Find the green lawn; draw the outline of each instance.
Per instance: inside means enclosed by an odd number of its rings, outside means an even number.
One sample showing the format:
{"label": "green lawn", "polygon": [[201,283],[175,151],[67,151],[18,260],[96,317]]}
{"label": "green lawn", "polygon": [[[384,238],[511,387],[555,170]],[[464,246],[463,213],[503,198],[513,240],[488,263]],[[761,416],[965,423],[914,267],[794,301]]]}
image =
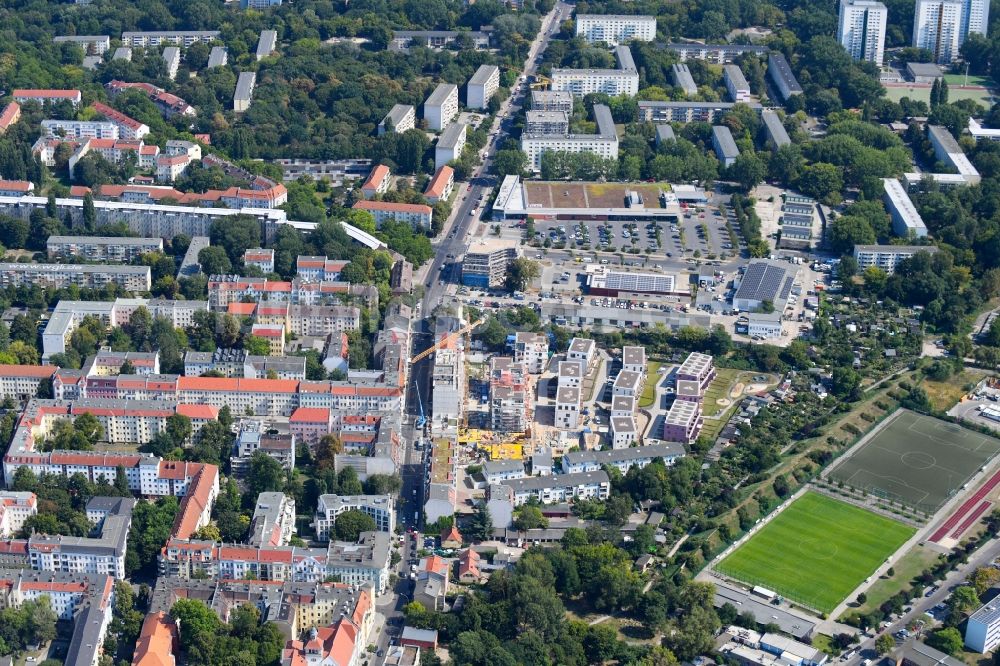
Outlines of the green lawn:
{"label": "green lawn", "polygon": [[[930,87],[922,88],[910,86],[886,86],[886,98],[892,101],[899,102],[904,96],[914,101],[922,101],[929,104],[930,94]],[[968,99],[987,107],[991,106],[992,100],[990,93],[982,90],[963,90],[953,86],[949,88],[949,101],[953,102]],[[972,80],[970,76],[970,85]]]}
{"label": "green lawn", "polygon": [[659,372],[662,363],[655,361],[650,361],[647,363],[646,376],[646,380],[639,402],[639,408],[647,408],[653,405],[656,399],[656,386],[662,379]]}
{"label": "green lawn", "polygon": [[986,87],[988,88],[993,86],[993,82],[990,77],[984,76],[970,75],[967,77],[963,74],[946,74],[944,77],[945,81],[951,86],[965,85]]}
{"label": "green lawn", "polygon": [[[715,377],[706,389],[703,404],[703,412],[706,417],[713,417],[728,408],[728,405],[719,405],[717,401],[722,398],[729,399],[729,393],[735,383],[740,375],[741,371],[728,368],[717,368]],[[751,375],[746,373],[748,377]]]}
{"label": "green lawn", "polygon": [[749,584],[764,586],[794,601],[823,612],[831,611],[871,574],[914,533],[913,529],[895,521],[811,491],[799,498],[716,567],[721,573]]}

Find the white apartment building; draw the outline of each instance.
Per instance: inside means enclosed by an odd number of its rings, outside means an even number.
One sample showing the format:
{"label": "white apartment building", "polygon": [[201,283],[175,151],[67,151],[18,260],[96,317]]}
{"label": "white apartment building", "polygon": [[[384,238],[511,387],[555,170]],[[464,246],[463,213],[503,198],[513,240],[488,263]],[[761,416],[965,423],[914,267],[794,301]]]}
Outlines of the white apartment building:
{"label": "white apartment building", "polygon": [[854,256],[861,270],[871,267],[878,268],[891,275],[902,260],[910,258],[919,252],[934,253],[938,251],[937,247],[931,245],[925,246],[891,245],[855,245]]}
{"label": "white apartment building", "polygon": [[122,45],[128,47],[141,47],[158,46],[168,44],[178,46],[187,47],[197,42],[211,43],[220,37],[220,31],[151,31],[147,32],[122,32]]}
{"label": "white apartment building", "polygon": [[250,527],[249,543],[258,546],[286,546],[295,532],[295,500],[281,492],[265,492],[258,495]]}
{"label": "white apartment building", "polygon": [[983,36],[987,35],[989,16],[990,4],[989,0],[964,0],[960,38],[963,43],[969,34],[979,34]]}
{"label": "white apartment building", "polygon": [[903,238],[914,237],[921,238],[927,236],[928,230],[918,211],[899,180],[890,178],[883,179],[884,191],[883,199],[889,211],[893,230],[895,234]]}
{"label": "white apartment building", "polygon": [[588,152],[593,153],[606,160],[614,160],[618,159],[619,142],[614,122],[610,110],[606,105],[594,104],[593,113],[597,126],[597,134],[532,134],[526,133],[522,135],[521,148],[527,155],[529,167],[536,171],[541,171],[542,156],[548,152],[562,152],[575,153]]}
{"label": "white apartment building", "polygon": [[728,64],[724,66],[724,82],[731,99],[735,103],[745,103],[750,101],[751,95],[751,91],[748,83],[739,66],[732,64]]}
{"label": "white apartment building", "polygon": [[592,472],[600,470],[606,465],[613,466],[624,474],[633,467],[643,468],[658,458],[662,459],[667,466],[673,465],[675,461],[685,455],[684,447],[674,443],[666,443],[615,450],[604,450],[598,451],[592,450],[567,452],[563,457],[561,464],[563,472],[569,474]]}
{"label": "white apartment building", "polygon": [[546,335],[542,333],[526,332],[516,332],[514,346],[514,356],[515,362],[524,364],[528,372],[532,374],[542,374],[548,361],[549,342]]}
{"label": "white apartment building", "polygon": [[249,107],[252,100],[252,96],[256,81],[256,72],[241,72],[238,79],[233,101],[233,110],[237,112],[245,112]]}
{"label": "white apartment building", "polygon": [[530,110],[526,112],[526,118],[524,130],[524,134],[553,135],[567,135],[569,132],[569,114],[563,111],[542,111]]}
{"label": "white apartment building", "polygon": [[569,430],[577,428],[580,422],[580,401],[581,389],[577,387],[567,386],[559,386],[556,392],[555,417],[555,427],[564,430]]}
{"label": "white apartment building", "polygon": [[531,94],[531,109],[537,111],[544,111],[561,112],[571,115],[573,111],[574,103],[572,94],[565,91],[543,91],[533,90]]}
{"label": "white apartment building", "polygon": [[498,66],[485,64],[480,66],[467,83],[467,107],[471,109],[487,109],[490,100],[499,88],[500,78],[500,72]]}
{"label": "white apartment building", "polygon": [[378,135],[381,136],[387,132],[402,133],[415,127],[416,121],[415,107],[411,105],[395,104],[378,126]]}
{"label": "white apartment building", "polygon": [[533,498],[544,504],[567,502],[576,499],[600,500],[607,499],[610,493],[610,481],[608,475],[602,470],[589,472],[538,476],[507,480],[499,484],[511,488],[513,495],[513,506],[521,506]]}
{"label": "white apartment building", "polygon": [[37,514],[37,498],[33,492],[0,491],[0,538],[9,538],[19,533],[25,522],[29,517]]}
{"label": "white apartment building", "polygon": [[435,146],[435,169],[439,169],[460,158],[466,144],[467,136],[467,124],[454,122],[448,125],[439,137]]}
{"label": "white apartment building", "polygon": [[611,416],[609,419],[609,437],[613,449],[623,449],[631,447],[634,443],[638,441],[638,429],[633,415],[626,416]]}
{"label": "white apartment building", "polygon": [[451,123],[458,114],[459,104],[458,87],[453,84],[440,83],[424,102],[424,118],[427,122],[429,130],[441,131]]}
{"label": "white apartment building", "polygon": [[576,36],[582,37],[590,43],[602,42],[612,47],[631,40],[650,42],[654,40],[656,35],[656,17],[647,15],[607,15],[577,14],[576,19]]}
{"label": "white apartment building", "polygon": [[14,101],[22,104],[30,102],[36,102],[40,104],[55,104],[60,102],[67,101],[75,108],[80,104],[82,97],[81,91],[76,89],[15,89],[13,92]]}
{"label": "white apartment building", "polygon": [[142,255],[151,252],[163,252],[163,239],[157,238],[112,237],[88,236],[50,236],[47,241],[47,254],[50,259],[69,257],[77,257],[92,261],[105,261],[117,263],[130,263]]}
{"label": "white apartment building", "polygon": [[456,349],[440,349],[435,355],[432,382],[431,410],[432,414],[432,427],[439,430],[447,430],[458,425],[458,421],[461,415],[465,398],[465,374],[463,353]]}
{"label": "white apartment building", "polygon": [[163,51],[161,55],[166,67],[168,77],[172,80],[176,78],[180,63],[181,57],[180,48],[175,46],[167,46]]}
{"label": "white apartment building", "polygon": [[318,541],[329,541],[334,533],[335,518],[348,511],[359,511],[371,517],[375,522],[377,531],[386,532],[392,534],[395,529],[395,501],[391,495],[369,495],[341,496],[333,494],[324,494],[319,497],[317,509],[314,518],[314,525]]}
{"label": "white apartment building", "polygon": [[462,261],[462,285],[486,289],[502,286],[506,276],[507,268],[519,255],[518,242],[509,240],[493,238],[484,238],[475,241],[468,247]]}
{"label": "white apartment building", "polygon": [[60,288],[73,285],[83,288],[97,289],[112,282],[127,291],[138,292],[147,292],[151,287],[151,272],[149,266],[108,265],[0,263],[0,286],[42,285]]}
{"label": "white apartment building", "polygon": [[[623,364],[622,371],[635,373],[641,376],[645,375],[647,366],[646,351],[644,347],[640,346],[624,346],[622,353],[622,362]],[[658,378],[651,378],[655,381]]]}
{"label": "white apartment building", "polygon": [[593,339],[583,338],[573,338],[570,342],[566,355],[566,361],[575,361],[579,363],[584,373],[586,373],[596,358],[596,344]]}
{"label": "white apartment building", "polygon": [[352,208],[369,211],[373,216],[377,226],[381,226],[384,222],[392,220],[408,223],[415,228],[423,227],[430,229],[433,211],[431,207],[423,204],[412,204],[378,201],[358,200]]}
{"label": "white apartment building", "polygon": [[120,134],[118,126],[111,122],[103,121],[83,121],[47,119],[41,121],[41,126],[46,136],[51,137],[58,137],[64,139],[85,139],[89,138],[104,139],[118,139]]}
{"label": "white apartment building", "polygon": [[916,0],[912,42],[912,47],[930,50],[936,63],[943,64],[951,63],[959,57],[959,50],[962,44],[962,28],[964,4],[963,0]]}
{"label": "white apartment building", "polygon": [[643,373],[637,372],[622,370],[615,379],[612,390],[612,396],[623,396],[627,397],[638,398],[642,391],[643,383]]}
{"label": "white apartment building", "polygon": [[610,96],[628,95],[633,96],[638,93],[639,76],[628,46],[617,46],[614,51],[619,65],[617,69],[576,69],[554,68],[551,73],[551,90],[558,92],[569,92],[577,98],[593,93],[604,93]]}
{"label": "white apartment building", "polygon": [[881,66],[883,61],[885,34],[887,19],[887,9],[883,3],[872,0],[840,0],[837,40],[854,60],[866,60]]}
{"label": "white apartment building", "polygon": [[969,618],[965,635],[965,646],[978,653],[986,653],[992,651],[1000,642],[1000,603],[995,599],[983,606],[973,614]]}
{"label": "white apartment building", "polygon": [[75,35],[73,36],[58,36],[53,38],[53,43],[71,43],[78,44],[83,48],[85,53],[89,55],[102,55],[110,49],[110,37],[107,35]]}

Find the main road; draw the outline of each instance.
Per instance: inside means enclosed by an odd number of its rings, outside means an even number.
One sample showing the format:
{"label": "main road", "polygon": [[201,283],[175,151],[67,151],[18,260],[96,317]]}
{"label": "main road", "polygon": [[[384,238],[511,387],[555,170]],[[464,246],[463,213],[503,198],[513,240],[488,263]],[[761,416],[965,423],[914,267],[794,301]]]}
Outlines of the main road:
{"label": "main road", "polygon": [[[433,344],[433,325],[431,317],[436,307],[445,302],[449,280],[455,268],[455,258],[464,252],[471,232],[476,229],[486,199],[496,185],[497,179],[489,173],[496,151],[507,137],[514,117],[524,103],[528,90],[528,78],[536,72],[539,61],[553,34],[559,29],[560,21],[570,13],[570,5],[559,1],[543,20],[538,34],[530,46],[521,76],[510,97],[502,103],[491,128],[482,163],[466,186],[461,189],[452,217],[445,226],[442,238],[434,243],[435,255],[424,276],[425,293],[413,322],[411,355],[415,355]],[[410,367],[403,434],[404,447],[401,475],[403,483],[398,504],[398,523],[416,527],[422,508],[425,446],[418,450],[413,445],[422,439],[422,429],[416,426],[419,416],[430,416],[430,376],[433,360],[431,356]],[[412,597],[412,586],[408,578],[409,562],[416,554],[416,542],[407,535],[402,552],[403,557],[396,571],[399,579],[393,591],[377,599],[377,610],[384,620],[375,643],[379,655],[383,655],[393,636],[397,636],[402,626],[402,608]],[[375,663],[381,665],[385,658],[377,655]]]}

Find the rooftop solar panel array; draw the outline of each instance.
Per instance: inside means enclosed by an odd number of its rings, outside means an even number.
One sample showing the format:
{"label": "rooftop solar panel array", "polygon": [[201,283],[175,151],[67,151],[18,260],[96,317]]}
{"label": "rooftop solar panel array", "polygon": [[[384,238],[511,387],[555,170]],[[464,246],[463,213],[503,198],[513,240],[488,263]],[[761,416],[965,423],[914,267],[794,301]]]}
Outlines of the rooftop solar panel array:
{"label": "rooftop solar panel array", "polygon": [[668,293],[673,291],[674,285],[674,280],[673,276],[650,274],[636,274],[632,273],[610,272],[607,277],[605,288],[610,289],[640,293]]}
{"label": "rooftop solar panel array", "polygon": [[793,283],[793,278],[789,276],[784,268],[764,261],[757,261],[749,265],[734,298],[763,301],[768,300],[774,302],[787,299]]}

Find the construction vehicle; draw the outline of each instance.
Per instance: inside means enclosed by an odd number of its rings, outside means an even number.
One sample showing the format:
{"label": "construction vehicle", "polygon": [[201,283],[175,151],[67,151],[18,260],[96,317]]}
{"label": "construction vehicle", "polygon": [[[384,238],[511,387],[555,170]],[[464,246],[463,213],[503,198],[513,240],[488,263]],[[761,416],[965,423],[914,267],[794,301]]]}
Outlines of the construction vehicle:
{"label": "construction vehicle", "polygon": [[449,334],[443,337],[436,343],[429,348],[410,358],[408,363],[411,365],[416,364],[438,350],[446,347],[458,338],[467,334],[485,322],[486,318],[481,318],[474,322],[466,325],[460,329]]}

